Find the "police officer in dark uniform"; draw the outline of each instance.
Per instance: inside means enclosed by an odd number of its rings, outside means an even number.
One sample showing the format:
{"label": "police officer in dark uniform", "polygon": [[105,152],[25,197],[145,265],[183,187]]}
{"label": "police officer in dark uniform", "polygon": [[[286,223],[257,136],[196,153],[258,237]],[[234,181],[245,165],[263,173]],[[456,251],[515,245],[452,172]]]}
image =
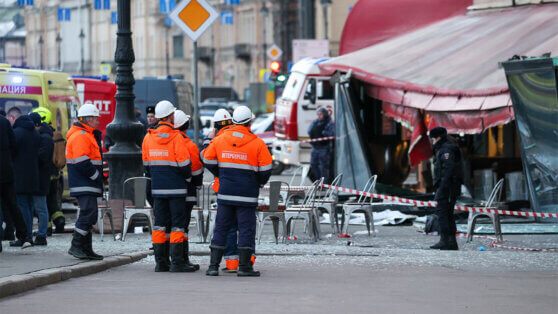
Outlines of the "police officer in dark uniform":
{"label": "police officer in dark uniform", "polygon": [[436,210],[436,214],[438,218],[440,233],[440,241],[434,245],[430,247],[431,249],[450,250],[458,250],[458,246],[456,240],[456,226],[454,216],[454,209],[457,199],[460,195],[463,174],[462,173],[462,159],[459,147],[448,137],[446,128],[440,127],[436,127],[430,131],[429,135],[432,141],[434,152],[434,170],[435,178],[434,185],[436,189],[436,194],[435,199],[438,203]]}

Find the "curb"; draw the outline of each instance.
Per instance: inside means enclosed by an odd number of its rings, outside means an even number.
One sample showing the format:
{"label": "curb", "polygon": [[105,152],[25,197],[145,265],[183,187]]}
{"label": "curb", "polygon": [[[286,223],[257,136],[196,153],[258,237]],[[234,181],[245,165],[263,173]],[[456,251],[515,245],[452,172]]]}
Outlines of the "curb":
{"label": "curb", "polygon": [[136,262],[152,254],[150,251],[142,251],[144,252],[129,253],[107,257],[101,261],[92,261],[84,262],[73,265],[47,269],[29,273],[9,276],[4,278],[0,278],[0,299],[9,296],[28,291],[39,287],[56,283],[70,279],[97,273],[112,268]]}

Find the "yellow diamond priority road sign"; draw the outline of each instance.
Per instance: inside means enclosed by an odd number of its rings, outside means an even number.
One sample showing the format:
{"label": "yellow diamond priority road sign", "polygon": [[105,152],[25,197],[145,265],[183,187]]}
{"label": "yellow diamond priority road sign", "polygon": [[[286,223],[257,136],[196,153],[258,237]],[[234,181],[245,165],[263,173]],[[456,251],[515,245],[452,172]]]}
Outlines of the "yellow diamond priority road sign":
{"label": "yellow diamond priority road sign", "polygon": [[267,51],[267,53],[268,57],[272,60],[276,60],[280,58],[281,57],[283,53],[282,51],[277,45],[273,44]]}
{"label": "yellow diamond priority road sign", "polygon": [[178,26],[195,42],[215,21],[218,17],[218,12],[209,4],[207,0],[182,0],[170,14],[169,18]]}

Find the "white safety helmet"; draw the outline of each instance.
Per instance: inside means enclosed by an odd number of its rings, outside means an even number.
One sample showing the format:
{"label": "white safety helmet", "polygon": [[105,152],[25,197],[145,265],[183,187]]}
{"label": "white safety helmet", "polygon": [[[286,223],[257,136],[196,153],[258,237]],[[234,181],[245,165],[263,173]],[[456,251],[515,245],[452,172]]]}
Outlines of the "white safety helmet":
{"label": "white safety helmet", "polygon": [[252,112],[248,107],[244,106],[240,106],[234,110],[233,115],[233,123],[236,124],[243,124],[247,123],[251,121],[253,116]]}
{"label": "white safety helmet", "polygon": [[165,100],[158,102],[155,108],[155,118],[160,119],[166,118],[176,111],[176,109],[173,104],[169,101]]}
{"label": "white safety helmet", "polygon": [[79,118],[84,117],[99,117],[100,115],[98,108],[95,105],[91,104],[85,104],[81,106],[78,111],[78,116]]}
{"label": "white safety helmet", "polygon": [[190,121],[190,116],[185,114],[184,112],[180,110],[176,110],[174,113],[174,127],[178,129],[188,122]]}
{"label": "white safety helmet", "polygon": [[213,117],[213,122],[219,122],[228,120],[232,120],[232,116],[231,115],[227,110],[223,109],[218,109],[215,113]]}

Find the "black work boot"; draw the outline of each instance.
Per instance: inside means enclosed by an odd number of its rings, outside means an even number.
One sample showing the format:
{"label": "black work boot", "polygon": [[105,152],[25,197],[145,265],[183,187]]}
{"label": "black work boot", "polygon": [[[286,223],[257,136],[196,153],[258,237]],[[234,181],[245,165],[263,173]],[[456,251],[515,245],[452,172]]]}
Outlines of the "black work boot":
{"label": "black work boot", "polygon": [[196,271],[200,269],[200,268],[199,264],[194,264],[189,261],[189,244],[187,240],[184,240],[183,244],[184,246],[184,258],[186,263],[189,267],[193,267],[195,270]]}
{"label": "black work boot", "polygon": [[89,232],[85,237],[86,241],[85,242],[84,252],[85,251],[89,259],[94,260],[103,260],[104,257],[95,253],[92,248],[92,232]]}
{"label": "black work boot", "polygon": [[53,223],[55,227],[55,233],[64,233],[65,227],[65,218],[62,214],[60,211],[60,213],[54,220],[53,218]]}
{"label": "black work boot", "polygon": [[53,231],[52,222],[49,221],[48,223],[47,230],[47,236],[50,237],[52,236]]}
{"label": "black work boot", "polygon": [[45,246],[47,245],[47,241],[46,237],[38,236],[37,235],[34,241],[34,245],[37,246]]}
{"label": "black work boot", "polygon": [[443,247],[447,247],[448,243],[448,236],[444,234],[441,234],[440,237],[440,241],[437,243],[429,247],[432,249],[436,249],[439,250],[443,248]]}
{"label": "black work boot", "polygon": [[455,234],[448,236],[448,242],[446,246],[441,248],[441,250],[458,250],[458,247]]}
{"label": "black work boot", "polygon": [[238,247],[239,253],[239,265],[238,269],[237,276],[242,277],[246,276],[249,277],[258,277],[260,276],[260,272],[253,269],[253,265],[251,260],[254,250],[250,248],[242,248]]}
{"label": "black work boot", "polygon": [[195,271],[194,267],[190,267],[186,262],[184,258],[184,247],[183,243],[170,243],[170,257],[171,259],[170,272],[193,272]]}
{"label": "black work boot", "polygon": [[211,251],[210,256],[210,264],[208,270],[206,271],[206,275],[209,276],[218,276],[219,274],[219,266],[225,251],[225,247],[217,246],[210,246]]}
{"label": "black work boot", "polygon": [[168,272],[170,269],[169,246],[168,242],[165,243],[155,244],[154,242],[153,246],[154,254],[156,265],[154,271],[157,272]]}
{"label": "black work boot", "polygon": [[74,231],[70,249],[69,249],[68,253],[76,258],[81,259],[89,259],[89,258],[85,250],[85,240],[86,242],[85,236],[82,235],[76,231]]}

